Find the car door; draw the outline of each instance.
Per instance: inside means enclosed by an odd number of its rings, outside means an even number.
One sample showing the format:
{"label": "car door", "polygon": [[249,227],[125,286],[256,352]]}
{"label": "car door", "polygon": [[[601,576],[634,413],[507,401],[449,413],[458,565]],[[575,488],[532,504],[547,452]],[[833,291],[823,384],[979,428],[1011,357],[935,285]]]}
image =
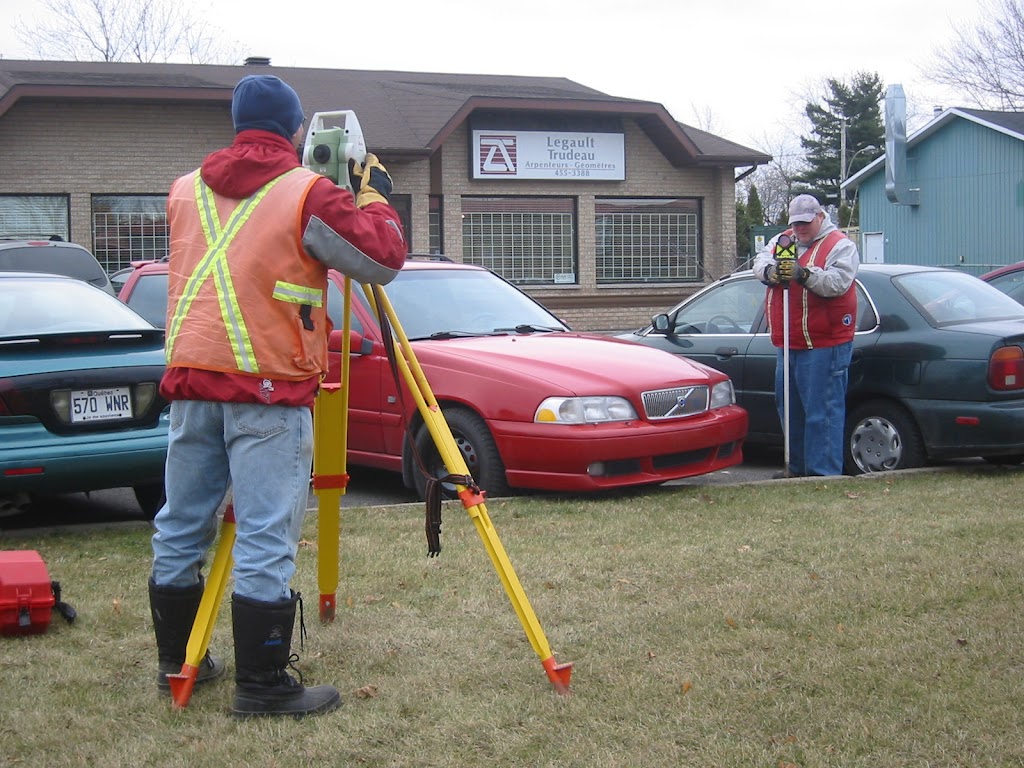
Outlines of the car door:
{"label": "car door", "polygon": [[[354,285],[351,305],[351,329],[359,339],[366,339],[368,343],[361,346],[354,343],[349,358],[348,451],[356,453],[381,454],[384,449],[382,414],[384,401],[383,384],[385,376],[391,377],[376,325],[368,315],[365,304],[361,299],[361,287]],[[328,284],[328,312],[337,333],[343,329],[344,309],[343,278],[332,271]],[[340,343],[332,341],[329,351],[329,381],[339,381],[341,368]]]}
{"label": "car door", "polygon": [[765,286],[751,276],[726,279],[713,285],[684,302],[669,314],[669,326],[666,334],[650,330],[643,341],[647,344],[698,361],[725,373],[731,378],[739,404],[748,410],[750,417],[750,432],[779,432],[774,405],[774,381],[775,351],[767,334],[764,313]]}

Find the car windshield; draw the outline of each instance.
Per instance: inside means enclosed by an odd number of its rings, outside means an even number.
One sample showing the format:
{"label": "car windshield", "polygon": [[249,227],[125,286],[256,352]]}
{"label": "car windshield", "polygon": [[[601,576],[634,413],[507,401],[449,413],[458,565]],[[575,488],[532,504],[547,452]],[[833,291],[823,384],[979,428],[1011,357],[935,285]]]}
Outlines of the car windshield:
{"label": "car windshield", "polygon": [[112,296],[79,280],[65,279],[18,277],[0,278],[0,338],[8,338],[63,333],[120,330],[129,331],[150,329],[151,325]]}
{"label": "car windshield", "polygon": [[894,278],[894,283],[933,326],[939,327],[965,323],[999,320],[1024,320],[1024,307],[1003,293],[972,275],[950,271],[927,271],[911,273]]}
{"label": "car windshield", "polygon": [[521,291],[489,271],[436,269],[403,271],[384,289],[409,339],[437,338],[498,333],[567,331],[567,326]]}
{"label": "car windshield", "polygon": [[155,326],[163,328],[166,322],[168,299],[168,274],[164,272],[151,272],[139,275],[127,300],[127,305]]}

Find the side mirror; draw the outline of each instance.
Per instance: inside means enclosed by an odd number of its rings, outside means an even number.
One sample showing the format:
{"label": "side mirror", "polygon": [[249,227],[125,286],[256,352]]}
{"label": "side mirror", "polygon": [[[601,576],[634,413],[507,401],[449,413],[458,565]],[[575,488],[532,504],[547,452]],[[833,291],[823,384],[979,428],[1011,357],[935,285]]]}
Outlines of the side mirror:
{"label": "side mirror", "polygon": [[[349,330],[350,346],[350,354],[364,356],[370,354],[373,348],[373,344],[372,340],[365,337],[357,331]],[[339,329],[331,330],[328,341],[328,351],[338,353],[342,353],[343,330]]]}
{"label": "side mirror", "polygon": [[652,317],[652,327],[655,332],[665,335],[670,335],[671,327],[671,322],[668,315],[665,313],[661,313]]}

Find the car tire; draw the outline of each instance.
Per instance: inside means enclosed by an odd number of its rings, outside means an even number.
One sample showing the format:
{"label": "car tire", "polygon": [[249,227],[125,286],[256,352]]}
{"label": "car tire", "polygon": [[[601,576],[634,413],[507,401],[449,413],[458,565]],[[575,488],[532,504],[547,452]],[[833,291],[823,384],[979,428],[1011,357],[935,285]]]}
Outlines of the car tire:
{"label": "car tire", "polygon": [[[491,497],[507,496],[509,492],[504,465],[492,436],[483,419],[473,412],[463,408],[443,408],[442,412],[470,473],[479,486]],[[444,477],[448,473],[426,425],[420,427],[415,440],[415,447],[425,470],[435,477]],[[427,479],[414,458],[413,469],[416,490],[421,499],[425,499]],[[456,498],[455,486],[445,483],[442,487],[442,497],[446,499]]]}
{"label": "car tire", "polygon": [[162,482],[136,486],[133,487],[134,494],[146,520],[153,520],[166,501],[164,486]]}
{"label": "car tire", "polygon": [[844,469],[847,475],[857,475],[873,472],[906,469],[925,465],[926,460],[923,439],[917,426],[910,414],[901,406],[885,400],[874,400],[859,405],[847,416],[844,458]]}

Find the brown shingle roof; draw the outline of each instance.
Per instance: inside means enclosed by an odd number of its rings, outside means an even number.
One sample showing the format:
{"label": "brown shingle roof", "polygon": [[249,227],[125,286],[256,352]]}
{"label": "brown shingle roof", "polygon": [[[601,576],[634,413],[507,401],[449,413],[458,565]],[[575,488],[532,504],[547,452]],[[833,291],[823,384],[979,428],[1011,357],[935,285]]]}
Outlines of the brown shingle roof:
{"label": "brown shingle roof", "polygon": [[449,134],[478,109],[533,112],[554,111],[601,115],[628,115],[635,118],[661,150],[676,165],[750,166],[769,162],[769,156],[675,121],[660,104],[612,96],[564,78],[452,74],[249,66],[0,60],[0,117],[20,99],[108,99],[230,102],[232,89],[241,77],[255,73],[275,74],[297,89],[306,112],[354,109],[363,128],[379,151],[427,156],[439,148]]}

